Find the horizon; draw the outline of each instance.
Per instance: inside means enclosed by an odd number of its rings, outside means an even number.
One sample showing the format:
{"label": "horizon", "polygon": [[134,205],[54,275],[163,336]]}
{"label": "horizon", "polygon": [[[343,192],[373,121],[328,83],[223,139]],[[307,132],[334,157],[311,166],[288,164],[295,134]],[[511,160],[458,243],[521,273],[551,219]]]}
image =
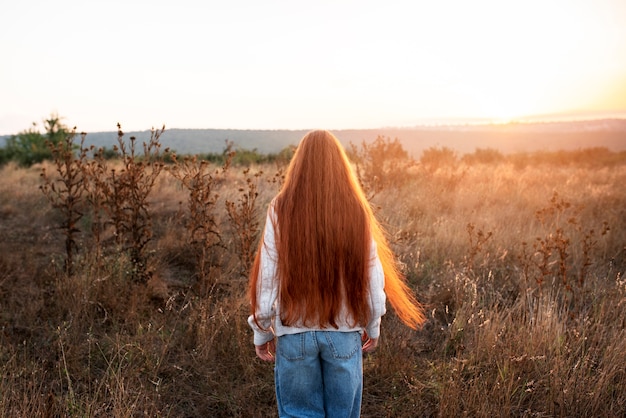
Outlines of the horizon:
{"label": "horizon", "polygon": [[[446,128],[457,128],[504,127],[508,126],[513,127],[539,125],[581,124],[608,121],[626,122],[626,112],[618,114],[614,113],[610,114],[595,115],[554,118],[548,117],[529,119],[520,119],[501,121],[497,121],[477,118],[473,119],[463,118],[440,120],[435,119],[408,126],[389,126],[369,127],[321,128],[312,127],[306,128],[247,128],[225,127],[199,127],[195,128],[181,127],[153,126],[148,128],[128,129],[121,125],[123,133],[142,132],[148,132],[152,129],[160,129],[165,127],[165,131],[178,130],[213,130],[236,131],[309,131],[316,129],[323,129],[331,131],[410,130]],[[76,128],[76,132],[90,134],[117,132],[117,123],[112,129],[86,131],[68,125],[64,125],[71,129]],[[0,132],[0,137],[9,137],[21,133],[27,129],[23,129],[18,132],[6,133]],[[42,126],[36,122],[32,122],[29,128],[35,128],[40,131]],[[60,117],[62,124],[65,118]],[[44,117],[40,122],[44,122]]]}
{"label": "horizon", "polygon": [[384,3],[350,0],[324,0],[311,4],[272,0],[260,4],[251,0],[236,0],[227,4],[188,0],[177,3],[137,0],[99,2],[27,0],[6,5],[0,37],[11,40],[1,48],[5,64],[0,70],[0,135],[14,135],[56,113],[68,127],[87,132],[109,132],[120,123],[125,131],[140,131],[163,126],[173,129],[299,130],[322,128],[332,130],[403,128],[427,125],[530,123],[626,117],[626,28],[620,17],[626,16],[626,1],[608,0],[502,2],[494,0],[428,2],[394,1]]}

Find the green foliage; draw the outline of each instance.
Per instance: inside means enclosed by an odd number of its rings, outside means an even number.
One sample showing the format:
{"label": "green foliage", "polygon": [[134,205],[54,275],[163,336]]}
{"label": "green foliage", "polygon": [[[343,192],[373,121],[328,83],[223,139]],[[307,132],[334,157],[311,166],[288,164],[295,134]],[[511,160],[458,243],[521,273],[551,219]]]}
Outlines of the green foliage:
{"label": "green foliage", "polygon": [[267,161],[267,155],[264,155],[258,152],[256,148],[251,150],[247,149],[237,148],[234,155],[233,160],[233,165],[245,166],[249,166],[253,164],[259,164],[263,163]]}
{"label": "green foliage", "polygon": [[291,160],[296,150],[296,146],[292,145],[289,145],[284,148],[275,156],[275,160],[279,166],[287,166]]}
{"label": "green foliage", "polygon": [[99,157],[105,160],[114,160],[119,158],[119,154],[118,153],[114,148],[110,148],[102,147],[98,152]]}
{"label": "green foliage", "polygon": [[10,161],[11,161],[12,158],[7,148],[3,147],[1,148],[0,149],[0,166],[2,166]]}
{"label": "green foliage", "polygon": [[29,166],[47,160],[52,159],[52,152],[48,144],[49,143],[55,146],[65,140],[66,136],[72,133],[66,126],[61,123],[60,118],[56,115],[52,115],[44,121],[45,134],[40,133],[35,122],[31,128],[30,128],[8,138],[4,148],[0,156],[0,164],[13,160],[22,166]]}
{"label": "green foliage", "polygon": [[[251,149],[237,148],[235,149],[232,163],[237,166],[243,166],[248,167],[254,164],[258,165],[275,162],[280,165],[287,165],[291,159],[295,151],[295,146],[287,146],[281,150],[278,154],[272,153],[266,154],[259,152],[257,148]],[[231,143],[231,148],[235,145]]]}
{"label": "green foliage", "polygon": [[201,161],[206,161],[218,165],[231,164],[234,166],[241,166],[248,167],[252,165],[259,165],[269,163],[275,163],[281,166],[286,166],[290,161],[295,151],[296,147],[292,145],[287,146],[277,153],[262,153],[257,148],[249,149],[237,147],[230,141],[226,141],[226,146],[224,151],[220,153],[206,153],[196,154],[194,157]]}

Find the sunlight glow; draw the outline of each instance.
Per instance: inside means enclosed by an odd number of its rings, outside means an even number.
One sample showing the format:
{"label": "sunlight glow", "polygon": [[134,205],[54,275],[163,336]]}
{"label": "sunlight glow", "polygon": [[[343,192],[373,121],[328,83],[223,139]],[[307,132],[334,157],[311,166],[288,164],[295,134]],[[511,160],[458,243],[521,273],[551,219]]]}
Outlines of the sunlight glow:
{"label": "sunlight glow", "polygon": [[626,24],[626,3],[622,0],[531,0],[520,2],[491,0],[391,1],[322,0],[310,3],[281,0],[216,2],[185,0],[178,2],[133,0],[102,2],[24,0],[6,4],[0,37],[16,40],[2,44],[3,65],[0,70],[0,134],[15,133],[55,111],[84,130],[111,130],[119,120],[130,129],[144,129],[164,123],[170,127],[195,128],[293,129],[323,127],[330,129],[417,125],[425,120],[481,119],[499,122],[540,115],[594,112],[626,115]]}

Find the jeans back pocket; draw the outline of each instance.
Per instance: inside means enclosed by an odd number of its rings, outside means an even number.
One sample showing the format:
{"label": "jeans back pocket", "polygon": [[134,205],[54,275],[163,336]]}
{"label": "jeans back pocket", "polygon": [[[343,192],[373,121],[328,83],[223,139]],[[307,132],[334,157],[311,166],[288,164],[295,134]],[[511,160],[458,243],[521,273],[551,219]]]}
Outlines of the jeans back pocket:
{"label": "jeans back pocket", "polygon": [[361,347],[361,337],[359,332],[324,331],[323,333],[334,358],[339,359],[347,359],[352,357],[356,353],[360,353]]}

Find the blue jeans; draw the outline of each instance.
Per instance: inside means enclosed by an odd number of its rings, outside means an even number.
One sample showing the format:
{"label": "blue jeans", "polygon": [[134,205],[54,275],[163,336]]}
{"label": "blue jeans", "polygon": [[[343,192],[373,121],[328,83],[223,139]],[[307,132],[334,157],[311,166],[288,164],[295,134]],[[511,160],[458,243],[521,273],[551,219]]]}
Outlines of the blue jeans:
{"label": "blue jeans", "polygon": [[356,418],[360,416],[363,381],[361,338],[360,332],[316,331],[310,331],[296,334],[280,336],[277,341],[275,371],[275,383],[279,417],[329,417],[333,418],[350,417]]}

